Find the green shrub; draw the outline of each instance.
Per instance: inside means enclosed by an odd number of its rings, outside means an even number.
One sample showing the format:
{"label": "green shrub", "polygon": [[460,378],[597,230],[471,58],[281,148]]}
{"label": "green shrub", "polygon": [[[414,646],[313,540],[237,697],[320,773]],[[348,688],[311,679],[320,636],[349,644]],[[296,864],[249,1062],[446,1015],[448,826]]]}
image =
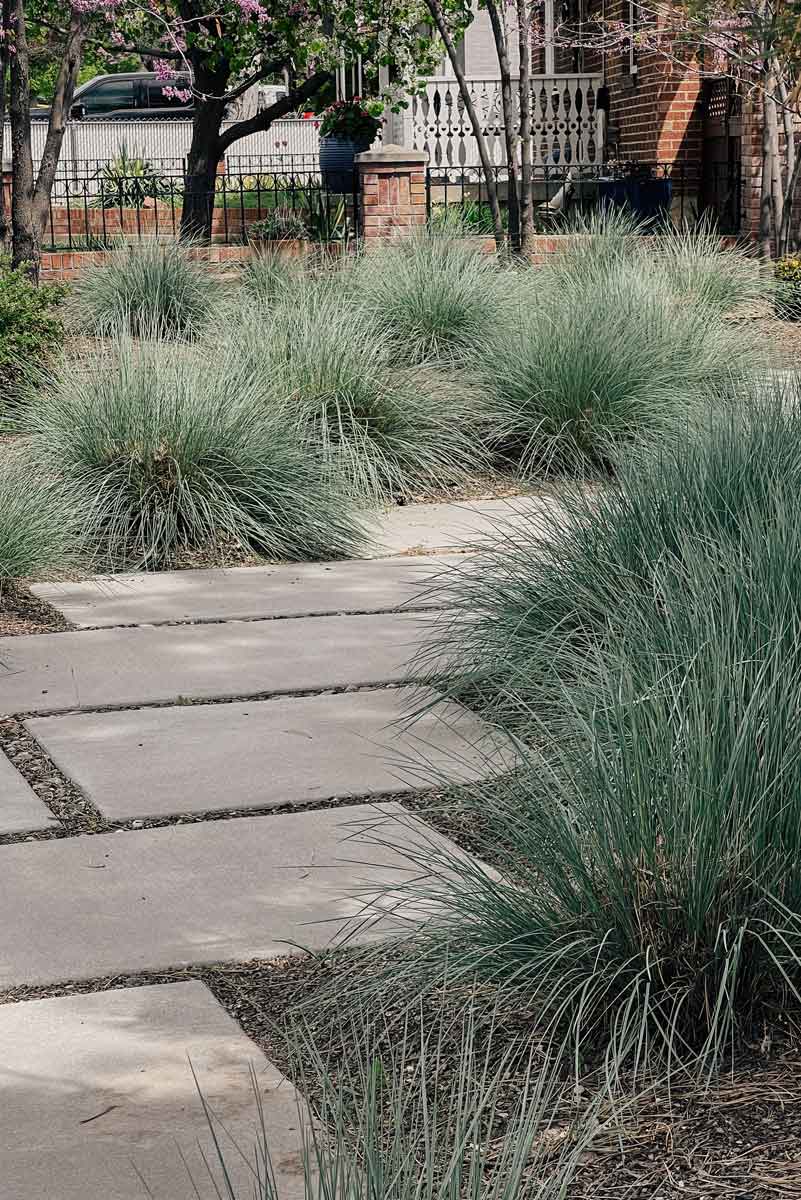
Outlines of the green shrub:
{"label": "green shrub", "polygon": [[308,237],[308,229],[304,213],[292,207],[275,207],[264,217],[250,224],[248,228],[249,237],[255,237],[270,240],[293,240],[304,239]]}
{"label": "green shrub", "polygon": [[797,321],[801,319],[801,259],[797,256],[789,256],[779,260],[774,266],[775,286],[775,313],[781,319]]}
{"label": "green shrub", "polygon": [[717,417],[705,434],[674,439],[624,469],[617,488],[568,501],[562,527],[550,540],[518,533],[515,546],[502,545],[462,581],[459,610],[471,615],[443,632],[443,647],[463,689],[528,739],[528,764],[502,785],[479,788],[477,802],[492,831],[487,849],[501,869],[496,879],[477,865],[441,859],[435,892],[444,909],[414,953],[414,972],[459,967],[521,990],[557,1027],[567,1026],[578,1043],[601,1037],[615,1059],[629,1054],[643,1066],[652,1048],[706,1069],[801,995],[801,724],[797,719],[801,672],[801,412],[797,392],[754,400]]}
{"label": "green shrub", "polygon": [[[469,237],[473,236],[492,237],[494,233],[492,214],[488,203],[467,198],[454,203],[434,204],[429,219],[429,227],[433,233],[449,233],[453,236]],[[508,209],[504,208],[501,212],[503,228],[508,226]]]}
{"label": "green shrub", "polygon": [[100,190],[91,202],[92,207],[109,208],[142,208],[146,202],[181,196],[183,186],[182,181],[162,176],[148,159],[128,151],[127,144],[123,141],[115,158],[105,164],[98,174]]}
{"label": "green shrub", "polygon": [[124,339],[89,370],[78,374],[64,369],[50,390],[35,398],[24,414],[32,460],[87,494],[85,524],[101,562],[116,567],[132,566],[156,569],[173,565],[187,551],[201,551],[212,557],[232,548],[277,559],[334,558],[354,553],[364,536],[340,488],[321,474],[319,463],[277,413],[270,414],[252,389],[237,357],[222,350],[211,360],[200,347],[149,341],[136,348]]}
{"label": "green shrub", "polygon": [[610,260],[611,251],[602,246],[600,263],[590,258],[587,270],[554,268],[538,286],[535,272],[525,281],[531,292],[530,303],[487,344],[478,347],[472,367],[491,389],[502,412],[495,439],[499,450],[518,465],[523,475],[565,471],[595,471],[608,466],[620,446],[640,437],[658,438],[716,396],[726,396],[758,367],[762,357],[751,334],[700,306],[678,299],[669,284],[638,261]]}
{"label": "green shrub", "polygon": [[494,341],[514,307],[513,273],[499,269],[495,258],[480,251],[449,229],[441,234],[426,234],[398,241],[365,256],[358,274],[360,295],[371,316],[395,346],[401,362],[419,362],[439,358],[462,359],[470,352],[491,352]]}
{"label": "green shrub", "polygon": [[439,372],[427,364],[402,368],[395,363],[393,349],[382,330],[375,327],[358,307],[342,299],[351,283],[347,268],[343,272],[330,270],[318,278],[299,276],[284,295],[265,312],[237,314],[218,334],[221,342],[235,344],[268,411],[281,411],[317,448],[333,477],[344,477],[353,496],[370,501],[390,499],[395,495],[441,488],[484,466],[487,406],[470,385],[454,373]]}
{"label": "green shrub", "polygon": [[106,263],[84,272],[74,286],[74,300],[78,321],[89,331],[103,335],[122,328],[135,335],[195,336],[212,314],[219,295],[220,285],[206,262],[192,260],[190,248],[171,240],[163,243],[154,240],[115,249]]}
{"label": "green shrub", "polygon": [[15,450],[8,446],[0,448],[0,604],[3,591],[19,580],[35,577],[55,577],[77,564],[79,554],[78,505],[66,495],[63,489],[39,472],[32,471]]}
{"label": "green shrub", "polygon": [[22,269],[11,270],[8,260],[0,256],[0,393],[5,400],[17,391],[28,366],[32,363],[39,364],[62,342],[64,331],[57,309],[67,289],[61,285],[34,285]]}

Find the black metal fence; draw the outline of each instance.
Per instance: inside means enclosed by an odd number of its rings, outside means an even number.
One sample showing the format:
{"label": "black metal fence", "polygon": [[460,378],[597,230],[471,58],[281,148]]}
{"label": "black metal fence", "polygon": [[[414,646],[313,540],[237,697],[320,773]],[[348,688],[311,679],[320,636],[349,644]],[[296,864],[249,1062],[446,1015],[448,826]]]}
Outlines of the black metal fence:
{"label": "black metal fence", "polygon": [[194,190],[187,180],[184,159],[145,161],[129,158],[107,162],[88,160],[64,163],[51,194],[44,248],[54,250],[101,249],[124,241],[178,237],[191,212],[194,228],[207,226],[213,243],[240,244],[257,238],[271,240],[301,239],[319,243],[348,242],[356,236],[359,216],[359,198],[355,180],[347,191],[333,191],[322,177],[315,157],[280,155],[276,157],[236,156],[227,160],[225,173],[217,175],[213,189]]}
{"label": "black metal fence", "polygon": [[[606,207],[626,207],[647,223],[669,219],[679,227],[692,226],[702,220],[714,223],[721,233],[737,234],[741,229],[743,190],[739,163],[722,163],[707,165],[702,172],[679,163],[623,163],[618,164],[534,166],[532,187],[535,227],[542,233],[557,231],[571,216]],[[435,227],[457,216],[461,225],[478,234],[491,234],[493,230],[485,176],[480,167],[429,167],[426,176],[427,213],[430,224]],[[504,165],[493,168],[493,177],[505,222],[507,218],[508,171]]]}

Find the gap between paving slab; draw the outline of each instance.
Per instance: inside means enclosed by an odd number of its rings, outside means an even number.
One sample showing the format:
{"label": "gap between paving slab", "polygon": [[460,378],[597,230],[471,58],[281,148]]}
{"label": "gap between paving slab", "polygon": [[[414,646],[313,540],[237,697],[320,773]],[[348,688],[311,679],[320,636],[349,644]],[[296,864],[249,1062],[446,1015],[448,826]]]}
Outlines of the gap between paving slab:
{"label": "gap between paving slab", "polygon": [[415,653],[436,635],[437,614],[391,614],[359,616],[299,618],[293,621],[107,629],[19,638],[0,638],[0,711],[8,713],[39,713],[170,702],[183,698],[208,699],[298,692],[403,681],[409,674],[408,665]]}
{"label": "gap between paving slab", "polygon": [[10,845],[0,848],[0,910],[7,915],[0,950],[0,987],[168,969],[192,963],[231,962],[277,955],[297,946],[318,949],[337,943],[347,930],[355,944],[385,938],[425,916],[423,908],[397,910],[392,888],[422,873],[414,857],[423,846],[464,858],[464,853],[393,802],[265,817],[252,817]]}
{"label": "gap between paving slab", "polygon": [[[132,1164],[137,1164],[157,1200],[188,1200],[194,1194],[181,1159],[182,1150],[205,1193],[209,1185],[197,1142],[213,1162],[216,1156],[189,1066],[190,1058],[208,1102],[233,1137],[251,1154],[257,1140],[257,1113],[249,1076],[250,1065],[256,1070],[281,1200],[300,1200],[303,1196],[301,1100],[294,1088],[245,1035],[201,982],[190,981],[36,1000],[0,1006],[0,1143],[3,1147],[0,1195],[10,1200],[142,1200],[146,1194]],[[222,1135],[238,1196],[251,1196],[254,1182],[243,1161]]]}
{"label": "gap between paving slab", "polygon": [[0,834],[7,834],[47,829],[57,825],[55,818],[45,804],[39,799],[26,781],[0,750]]}
{"label": "gap between paving slab", "polygon": [[[513,767],[514,748],[485,722],[454,703],[431,707],[437,696],[428,689],[396,688],[266,701],[35,718],[24,723],[63,773],[72,779],[108,820],[241,808],[301,804],[347,795],[364,797],[474,781]],[[409,728],[399,723],[412,712],[425,708]]]}
{"label": "gap between paving slab", "polygon": [[464,564],[464,556],[433,557],[361,560],[328,563],[288,564],[220,570],[193,570],[147,574],[132,574],[74,582],[32,585],[31,590],[80,628],[89,628],[211,620],[255,620],[346,613],[388,612],[403,607],[442,607],[443,596],[432,594],[432,588],[446,580],[449,568]]}

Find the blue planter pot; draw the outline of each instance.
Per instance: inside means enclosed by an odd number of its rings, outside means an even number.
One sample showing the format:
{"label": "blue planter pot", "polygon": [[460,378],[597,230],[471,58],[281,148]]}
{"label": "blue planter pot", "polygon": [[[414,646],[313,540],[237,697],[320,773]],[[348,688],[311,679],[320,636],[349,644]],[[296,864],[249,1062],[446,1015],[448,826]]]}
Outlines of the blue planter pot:
{"label": "blue planter pot", "polygon": [[354,189],[354,160],[356,155],[368,150],[373,140],[351,141],[328,136],[320,139],[319,158],[321,174],[326,187],[330,191],[340,193],[352,193]]}
{"label": "blue planter pot", "polygon": [[626,207],[641,219],[653,219],[662,217],[670,211],[672,196],[672,182],[668,179],[641,179],[632,177],[623,179],[600,180],[598,186],[602,207]]}

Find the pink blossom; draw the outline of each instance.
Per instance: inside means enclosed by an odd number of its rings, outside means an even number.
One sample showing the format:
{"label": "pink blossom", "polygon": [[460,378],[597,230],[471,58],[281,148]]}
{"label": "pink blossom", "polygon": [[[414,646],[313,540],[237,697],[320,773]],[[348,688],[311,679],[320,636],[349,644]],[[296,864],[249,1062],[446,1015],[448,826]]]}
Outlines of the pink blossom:
{"label": "pink blossom", "polygon": [[260,24],[264,24],[270,20],[270,15],[262,6],[260,0],[233,0],[245,17],[255,17]]}
{"label": "pink blossom", "polygon": [[192,98],[192,92],[190,88],[175,88],[171,86],[167,86],[162,89],[162,94],[169,99],[174,99],[187,104]]}
{"label": "pink blossom", "polygon": [[105,13],[110,16],[114,14],[120,0],[70,0],[71,6],[76,12],[87,13]]}
{"label": "pink blossom", "polygon": [[175,72],[171,64],[165,60],[161,59],[154,60],[154,70],[157,80],[164,82],[168,81],[174,78]]}

